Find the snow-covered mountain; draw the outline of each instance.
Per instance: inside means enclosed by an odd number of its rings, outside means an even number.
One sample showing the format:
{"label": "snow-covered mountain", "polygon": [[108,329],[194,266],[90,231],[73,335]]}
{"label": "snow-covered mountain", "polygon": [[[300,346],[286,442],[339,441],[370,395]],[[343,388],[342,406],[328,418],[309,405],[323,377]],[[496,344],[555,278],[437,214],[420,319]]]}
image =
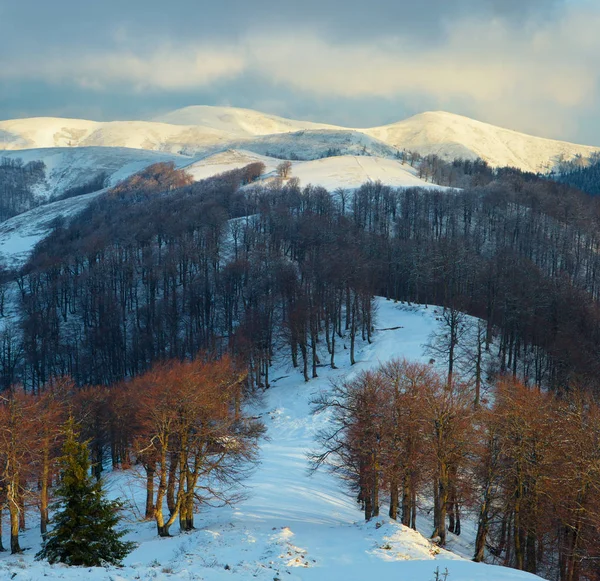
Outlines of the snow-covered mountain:
{"label": "snow-covered mountain", "polygon": [[300,121],[288,119],[247,109],[230,107],[206,106],[189,106],[155,118],[154,121],[176,125],[201,126],[219,130],[242,137],[276,134],[294,132],[305,130],[336,129],[344,128],[331,125],[306,121]]}
{"label": "snow-covered mountain", "polygon": [[185,126],[143,121],[117,121],[104,123],[86,120],[54,118],[43,117],[5,121],[0,121],[0,149],[15,150],[55,147],[88,147],[92,146],[121,147],[177,153],[182,152],[189,153],[207,151],[226,146],[234,140],[234,135],[217,129],[199,126]]}
{"label": "snow-covered mountain", "polygon": [[494,166],[512,166],[534,172],[551,170],[561,157],[569,159],[578,154],[588,156],[599,148],[535,137],[476,121],[462,116],[441,112],[424,113],[390,125],[365,129],[345,128],[310,122],[292,120],[245,109],[222,107],[197,106],[177,110],[150,121],[117,121],[105,123],[77,119],[37,118],[0,121],[0,149],[17,150],[34,148],[99,146],[132,148],[190,155],[206,155],[233,148],[240,148],[258,153],[309,160],[332,154],[392,157],[398,150],[407,149],[426,154],[435,153],[447,159],[461,157],[473,159],[481,157]]}
{"label": "snow-covered mountain", "polygon": [[427,112],[393,124],[365,130],[366,133],[395,148],[417,151],[424,155],[437,154],[447,159],[462,158],[472,159],[479,157],[487,161],[493,166],[511,166],[534,172],[543,172],[551,170],[561,157],[569,159],[579,154],[587,157],[599,148],[536,137],[484,123],[462,116],[444,112]]}

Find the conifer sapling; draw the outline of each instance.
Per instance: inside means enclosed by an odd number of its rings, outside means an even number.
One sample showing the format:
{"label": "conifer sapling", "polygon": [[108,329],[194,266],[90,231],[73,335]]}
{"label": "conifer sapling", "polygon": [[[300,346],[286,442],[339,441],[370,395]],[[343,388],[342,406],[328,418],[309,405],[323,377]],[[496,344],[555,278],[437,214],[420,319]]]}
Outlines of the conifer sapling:
{"label": "conifer sapling", "polygon": [[63,455],[60,460],[61,472],[61,482],[56,491],[57,501],[54,508],[57,512],[51,520],[52,530],[48,533],[41,550],[35,557],[39,559],[46,559],[51,563],[61,562],[69,565],[84,566],[118,565],[136,544],[120,540],[126,531],[114,529],[120,520],[119,511],[122,506],[122,502],[107,500],[100,481],[94,482],[90,474],[90,464],[87,445],[78,441],[76,424],[71,417],[65,425],[65,440],[63,448]]}

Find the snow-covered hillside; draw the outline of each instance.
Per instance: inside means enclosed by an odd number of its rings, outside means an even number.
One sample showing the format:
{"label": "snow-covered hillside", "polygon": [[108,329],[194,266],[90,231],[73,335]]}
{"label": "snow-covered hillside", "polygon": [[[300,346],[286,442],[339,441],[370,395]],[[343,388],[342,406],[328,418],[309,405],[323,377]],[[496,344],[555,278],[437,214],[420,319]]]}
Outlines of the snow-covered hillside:
{"label": "snow-covered hillside", "polygon": [[234,142],[235,147],[244,148],[265,155],[274,155],[281,158],[291,159],[312,160],[333,155],[358,155],[388,157],[392,157],[396,154],[397,150],[376,139],[356,130],[337,130],[324,129],[320,130],[305,130],[293,133],[280,133],[252,138]]}
{"label": "snow-covered hillside", "polygon": [[154,119],[154,121],[178,125],[202,126],[220,130],[237,136],[254,136],[293,132],[305,130],[339,129],[343,128],[325,124],[306,121],[298,121],[258,112],[254,110],[230,107],[206,106],[190,106],[170,112]]}
{"label": "snow-covered hillside", "polygon": [[242,168],[253,163],[263,163],[265,166],[265,175],[274,175],[275,170],[282,160],[262,155],[250,151],[244,150],[231,149],[226,151],[211,155],[189,164],[184,168],[197,181],[230,171]]}
{"label": "snow-covered hillside", "polygon": [[49,235],[54,229],[56,220],[73,216],[84,210],[91,201],[107,190],[96,192],[71,198],[40,206],[0,223],[0,265],[6,268],[18,268],[24,265],[31,254],[36,244]]}
{"label": "snow-covered hillside", "polygon": [[[394,187],[439,187],[418,178],[414,169],[407,165],[403,165],[398,160],[377,157],[346,155],[325,158],[311,161],[293,161],[290,177],[298,177],[301,187],[308,185],[320,186],[332,191],[340,187],[349,190],[355,189],[367,182],[379,182]],[[230,150],[201,159],[184,168],[197,180],[204,179],[220,173],[241,168],[252,163],[259,162],[265,165],[264,181],[267,181],[275,176],[277,166],[281,163],[280,159],[270,157],[243,150]]]}
{"label": "snow-covered hillside", "polygon": [[233,148],[250,150],[263,155],[272,154],[281,157],[295,157],[308,160],[319,158],[334,151],[339,155],[365,155],[392,157],[399,149],[415,150],[423,154],[435,153],[449,159],[457,157],[486,159],[493,166],[512,166],[533,172],[550,170],[563,155],[568,160],[578,153],[586,157],[599,148],[534,137],[473,120],[462,116],[441,112],[424,113],[387,126],[363,129],[345,128],[311,122],[291,120],[250,110],[224,107],[197,106],[173,111],[153,121],[118,121],[105,123],[74,119],[38,118],[0,121],[0,149],[17,150],[30,148],[95,146],[126,147],[192,155],[206,155]]}
{"label": "snow-covered hillside", "polygon": [[[438,548],[425,537],[384,517],[365,524],[354,498],[346,493],[338,480],[326,471],[308,474],[307,452],[314,450],[316,433],[330,421],[327,414],[312,415],[310,401],[318,393],[329,388],[331,379],[354,374],[397,356],[423,361],[422,345],[437,324],[434,308],[412,307],[378,299],[378,319],[381,324],[372,344],[359,349],[357,366],[350,368],[342,355],[338,360],[341,369],[319,368],[320,377],[305,385],[299,372],[288,367],[285,355],[275,364],[272,386],[252,411],[264,421],[268,431],[261,447],[261,463],[249,481],[247,498],[230,507],[203,509],[197,518],[197,531],[167,539],[157,538],[154,523],[140,522],[138,518],[144,504],[144,481],[132,472],[113,473],[107,478],[111,494],[127,500],[130,507],[129,538],[140,544],[126,559],[124,568],[70,568],[35,562],[33,556],[40,544],[39,532],[33,526],[24,534],[23,545],[29,547],[23,556],[0,555],[0,578],[28,581],[47,579],[75,580],[84,577],[92,581],[109,580],[158,579],[220,581],[272,580],[343,581],[390,580],[431,581],[437,568],[442,573],[448,569],[448,581],[533,581],[539,577],[509,569],[475,563],[458,555]],[[468,540],[450,535],[449,546],[469,556]],[[424,513],[416,522],[424,536],[431,532],[431,524]]]}
{"label": "snow-covered hillside", "polygon": [[46,167],[46,181],[38,187],[36,193],[42,199],[61,194],[67,189],[81,186],[88,183],[99,175],[107,175],[107,186],[111,186],[128,177],[155,163],[167,161],[172,161],[179,167],[190,163],[189,157],[144,150],[121,147],[80,147],[74,148],[54,147],[27,150],[2,152],[1,157],[20,159],[26,163],[32,161],[43,161]]}
{"label": "snow-covered hillside", "polygon": [[580,145],[536,137],[484,123],[462,116],[444,112],[427,112],[390,125],[365,130],[366,133],[396,148],[417,151],[424,155],[437,154],[449,160],[457,158],[475,159],[479,157],[487,161],[493,166],[511,166],[534,172],[546,172],[552,169],[563,155],[567,160],[579,154],[586,157],[600,148]]}
{"label": "snow-covered hillside", "polygon": [[208,127],[171,125],[163,123],[140,121],[117,121],[103,123],[85,120],[53,118],[32,118],[7,121],[0,121],[0,149],[13,150],[54,147],[90,147],[94,146],[115,147],[124,147],[174,153],[182,153],[209,152],[231,143],[235,136],[229,133]]}
{"label": "snow-covered hillside", "polygon": [[[188,157],[126,148],[87,147],[83,148],[53,148],[7,152],[5,156],[22,159],[26,162],[39,159],[46,164],[47,181],[38,192],[41,199],[64,192],[68,188],[83,185],[99,174],[106,173],[109,177],[109,187],[150,165],[162,161],[172,161],[187,171],[198,181],[257,162],[265,164],[265,172],[261,181],[265,185],[275,178],[277,166],[282,160],[243,150],[229,150],[194,161]],[[332,191],[340,187],[351,191],[364,183],[378,181],[393,187],[439,187],[418,178],[414,169],[394,159],[351,155],[325,158],[312,161],[292,161],[291,177],[299,178],[301,187],[311,185],[324,187]],[[55,220],[72,216],[83,210],[101,191],[43,205],[16,216],[0,224],[0,264],[16,268],[22,266],[30,255],[35,245],[52,231]]]}
{"label": "snow-covered hillside", "polygon": [[310,161],[293,163],[291,175],[299,178],[301,185],[318,185],[332,191],[340,187],[346,189],[355,189],[367,182],[374,182],[379,181],[386,185],[394,187],[420,187],[445,189],[430,183],[425,182],[417,177],[415,170],[407,165],[402,165],[399,160],[376,157],[360,156],[341,156]]}

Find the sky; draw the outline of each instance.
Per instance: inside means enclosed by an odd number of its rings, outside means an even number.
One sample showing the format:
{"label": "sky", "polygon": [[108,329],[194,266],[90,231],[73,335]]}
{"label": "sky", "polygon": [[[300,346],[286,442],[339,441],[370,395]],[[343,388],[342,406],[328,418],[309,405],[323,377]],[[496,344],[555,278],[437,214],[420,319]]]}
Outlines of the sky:
{"label": "sky", "polygon": [[226,105],[245,107],[288,117],[356,127],[366,127],[390,123],[427,110],[445,110],[528,133],[600,146],[600,2],[596,0],[301,0],[147,0],[0,0],[0,119],[40,116],[78,117],[99,120],[148,119],[188,105]]}

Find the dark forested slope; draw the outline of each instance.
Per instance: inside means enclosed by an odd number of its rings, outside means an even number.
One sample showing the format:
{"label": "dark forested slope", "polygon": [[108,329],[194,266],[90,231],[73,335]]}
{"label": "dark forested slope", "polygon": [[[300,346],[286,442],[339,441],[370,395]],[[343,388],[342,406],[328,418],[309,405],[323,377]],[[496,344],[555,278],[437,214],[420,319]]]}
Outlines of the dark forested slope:
{"label": "dark forested slope", "polygon": [[[507,171],[493,176],[486,185],[453,192],[392,189],[376,183],[366,184],[352,196],[311,187],[301,189],[295,184],[267,189],[247,187],[262,170],[253,166],[201,182],[190,184],[184,173],[164,164],[153,167],[96,200],[83,214],[60,226],[36,250],[28,264],[17,275],[22,337],[13,334],[0,351],[5,386],[18,379],[34,390],[54,374],[71,375],[78,383],[110,383],[142,371],[158,359],[193,356],[197,351],[231,352],[247,361],[255,384],[269,384],[269,364],[276,346],[283,347],[308,380],[323,363],[335,364],[336,356],[354,357],[354,338],[359,334],[368,339],[372,327],[371,296],[378,294],[402,300],[447,305],[487,319],[489,336],[498,332],[502,369],[558,389],[568,387],[575,379],[593,382],[600,371],[595,355],[600,346],[598,201],[564,185]],[[326,341],[331,361],[319,360],[317,342]],[[348,351],[340,353],[340,337],[349,331]],[[23,354],[15,364],[14,353]]]}

